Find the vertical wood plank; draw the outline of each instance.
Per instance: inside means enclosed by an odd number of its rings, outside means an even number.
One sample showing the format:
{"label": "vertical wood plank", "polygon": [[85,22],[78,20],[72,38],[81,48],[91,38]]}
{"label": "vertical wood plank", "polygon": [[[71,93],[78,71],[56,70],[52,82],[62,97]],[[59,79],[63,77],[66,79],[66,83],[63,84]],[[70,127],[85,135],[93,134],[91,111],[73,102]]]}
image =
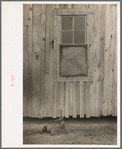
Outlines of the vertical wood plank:
{"label": "vertical wood plank", "polygon": [[72,116],[73,114],[73,94],[72,96],[73,92],[73,82],[70,82],[70,96],[69,109],[69,115]]}
{"label": "vertical wood plank", "polygon": [[[88,69],[89,77],[91,77],[93,81],[94,79],[93,71],[94,65],[94,58],[95,54],[94,45],[94,32],[93,34],[94,30],[94,16],[92,15],[88,15],[87,18],[87,44],[88,44],[87,48],[87,52],[88,58],[87,56],[88,61],[87,59],[88,63]],[[94,81],[92,82],[90,82],[90,98],[89,96],[90,102],[90,116],[94,116]],[[94,6],[95,5],[91,4],[86,7],[91,8],[89,9],[94,10]]]}
{"label": "vertical wood plank", "polygon": [[72,4],[68,4],[67,8],[72,8]]}
{"label": "vertical wood plank", "polygon": [[[24,31],[23,38],[23,49],[24,47],[23,56],[23,63],[24,61],[23,69],[23,73],[24,71],[23,76],[23,116],[28,116],[28,115],[30,116],[31,97],[29,97],[29,93],[30,87],[31,85],[29,84],[31,79],[30,78],[30,53],[32,49],[31,47],[32,43],[31,36],[29,33],[29,30],[30,32],[32,27],[31,22],[32,16],[32,12],[31,7],[33,6],[25,4],[24,6],[23,4],[23,27]],[[30,38],[30,42],[29,40]],[[30,46],[30,50],[29,48]]]}
{"label": "vertical wood plank", "polygon": [[46,5],[44,4],[42,5],[33,5],[33,65],[32,63],[33,75],[32,79],[33,85],[33,104],[32,102],[33,108],[33,116],[36,117],[43,117],[43,102],[45,93],[45,89],[44,86],[45,86],[44,82],[45,78],[44,73],[44,59],[45,45],[45,41],[43,40],[45,37],[45,11]]}
{"label": "vertical wood plank", "polygon": [[73,94],[72,92],[73,96],[72,100],[73,98],[73,118],[76,118],[77,116],[77,106],[76,93],[76,82],[73,82]]}
{"label": "vertical wood plank", "polygon": [[51,44],[50,41],[51,43],[50,38],[51,34],[50,36],[51,30],[51,25],[52,21],[51,23],[52,19],[51,21],[52,17],[51,19],[52,13],[52,5],[51,4],[47,4],[46,7],[46,44],[45,59],[45,73],[49,73],[49,67],[50,59],[50,55]]}
{"label": "vertical wood plank", "polygon": [[29,9],[28,24],[29,28],[28,26],[28,42],[27,40],[28,46],[28,55],[29,59],[28,57],[29,62],[28,65],[29,69],[28,74],[29,78],[28,79],[28,98],[27,96],[28,100],[27,107],[28,112],[27,110],[27,116],[31,117],[32,113],[31,114],[32,102],[32,4],[31,4]]}
{"label": "vertical wood plank", "polygon": [[84,116],[84,82],[80,82],[80,117],[83,118]]}
{"label": "vertical wood plank", "polygon": [[104,73],[105,71],[104,76],[104,93],[103,108],[103,116],[109,115],[108,114],[108,94],[109,88],[108,84],[109,76],[109,70],[108,72],[109,68],[109,58],[110,42],[111,31],[110,24],[111,23],[110,16],[111,18],[109,11],[110,13],[110,5],[106,5],[106,11],[105,18],[106,16],[105,29],[105,43],[104,58]]}
{"label": "vertical wood plank", "polygon": [[90,105],[91,107],[90,102],[90,82],[88,81],[86,82],[85,95],[85,101],[86,105],[85,110],[86,108],[86,118],[90,118]]}
{"label": "vertical wood plank", "polygon": [[61,21],[60,16],[54,16],[54,75],[55,81],[59,75],[59,62],[60,64],[59,55],[59,51],[60,37],[60,24],[61,26],[60,21]]}
{"label": "vertical wood plank", "polygon": [[53,96],[52,98],[53,94],[53,52],[52,41],[54,37],[53,34],[52,30],[53,28],[52,24],[53,20],[53,5],[51,4],[47,4],[46,7],[46,44],[45,61],[45,100],[44,107],[45,105],[44,112],[44,116],[48,117],[52,116],[52,102]]}
{"label": "vertical wood plank", "polygon": [[76,85],[76,101],[77,109],[76,114],[79,115],[80,115],[80,82],[77,82]]}
{"label": "vertical wood plank", "polygon": [[56,105],[57,99],[57,83],[54,83],[54,93],[53,106],[53,118],[56,118],[56,109],[57,103]]}
{"label": "vertical wood plank", "polygon": [[86,98],[85,93],[86,95],[86,82],[85,80],[83,85],[84,91],[84,114],[86,117]]}
{"label": "vertical wood plank", "polygon": [[113,75],[114,71],[113,73],[114,67],[114,51],[115,45],[114,41],[115,43],[114,39],[115,40],[114,36],[115,30],[115,23],[116,25],[115,21],[116,23],[115,18],[115,14],[117,13],[114,9],[115,6],[111,4],[110,7],[110,12],[109,12],[111,19],[110,18],[111,23],[110,21],[111,26],[111,30],[109,31],[111,31],[110,40],[110,44],[109,48],[110,46],[109,53],[109,71],[108,69],[109,73],[108,86],[109,87],[108,92],[108,115],[112,115],[112,105],[113,97],[112,93],[113,94],[112,90],[113,84]]}
{"label": "vertical wood plank", "polygon": [[113,85],[112,89],[113,95],[112,110],[112,114],[113,116],[117,116],[117,6],[114,6],[114,10],[115,14],[114,13],[115,17],[114,15],[115,19],[115,20],[114,24],[115,22],[114,26],[115,30],[114,31],[114,56],[113,54],[114,58],[114,62],[113,77]]}
{"label": "vertical wood plank", "polygon": [[100,18],[101,10],[101,4],[96,5],[95,3],[94,8],[94,22],[98,22],[99,23],[94,23],[94,54],[93,52],[94,56],[94,64],[93,68],[94,67],[93,71],[94,79],[94,116],[99,116],[98,110],[99,112],[98,108],[99,92],[99,73],[100,57],[100,49],[99,51],[100,45],[100,22],[101,16]]}
{"label": "vertical wood plank", "polygon": [[103,111],[103,102],[104,88],[103,84],[104,76],[104,55],[105,41],[105,4],[102,4],[101,7],[101,21],[100,19],[101,23],[100,38],[100,72],[99,70],[100,74],[99,87],[99,101],[98,105],[99,109],[99,115],[102,115]]}
{"label": "vertical wood plank", "polygon": [[50,11],[51,18],[49,33],[50,31],[52,32],[48,34],[50,35],[49,40],[50,56],[50,63],[49,74],[45,74],[48,75],[49,82],[47,82],[49,87],[50,88],[46,88],[46,89],[49,93],[48,100],[47,98],[46,106],[49,107],[45,109],[47,109],[47,117],[52,117],[53,113],[52,110],[53,106],[52,108],[53,104],[53,93],[54,95],[53,90],[53,85],[54,69],[54,47],[52,46],[52,42],[54,39],[54,29],[53,31],[54,27],[54,17],[53,13],[54,5],[50,4],[50,9],[49,7]]}
{"label": "vertical wood plank", "polygon": [[64,82],[60,82],[60,110],[62,110],[62,116],[66,116],[64,115],[65,113],[64,111],[65,109],[64,103],[65,105],[64,96]]}
{"label": "vertical wood plank", "polygon": [[87,18],[87,46],[88,44],[87,49],[87,55],[88,69],[88,77],[93,78],[93,55],[94,47],[94,43],[93,38],[94,40],[93,35],[93,15],[88,15]]}
{"label": "vertical wood plank", "polygon": [[61,112],[59,111],[60,109],[60,82],[57,82],[57,117],[60,117],[61,116]]}
{"label": "vertical wood plank", "polygon": [[69,86],[69,82],[66,82],[66,90],[65,94],[66,92],[65,98],[66,96],[65,101],[65,117],[68,118],[69,116],[69,91],[70,93]]}
{"label": "vertical wood plank", "polygon": [[79,4],[73,4],[73,8],[81,8],[81,5]]}
{"label": "vertical wood plank", "polygon": [[90,82],[90,116],[94,116],[94,86],[93,82]]}
{"label": "vertical wood plank", "polygon": [[[51,24],[55,25],[51,27],[54,28],[54,35],[53,33],[54,39],[54,72],[53,75],[54,73],[54,78],[56,81],[58,74],[59,76],[58,72],[59,74],[59,51],[60,37],[60,16],[53,16],[53,23]],[[58,102],[58,103],[61,102],[59,103],[63,105],[61,106],[63,106],[64,102],[63,104],[62,100],[65,100],[61,98],[63,97],[64,98],[63,95],[64,97],[64,92],[62,95],[62,90],[60,90],[60,96],[58,100],[61,100],[59,101]],[[58,110],[65,110],[62,108],[65,108],[60,106],[62,105],[60,105],[58,108],[57,113],[57,116],[61,116],[61,112],[59,111]],[[59,6],[57,3],[55,6],[54,4],[54,9],[57,8],[59,8]],[[62,116],[64,116],[64,111],[62,112]],[[60,88],[62,88],[62,86],[60,83]]]}

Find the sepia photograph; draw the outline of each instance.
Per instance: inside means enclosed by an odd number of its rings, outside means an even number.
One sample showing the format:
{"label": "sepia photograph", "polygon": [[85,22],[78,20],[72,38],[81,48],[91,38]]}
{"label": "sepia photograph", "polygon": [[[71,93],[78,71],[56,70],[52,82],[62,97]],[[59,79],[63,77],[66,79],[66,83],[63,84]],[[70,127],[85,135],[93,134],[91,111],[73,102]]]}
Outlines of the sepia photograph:
{"label": "sepia photograph", "polygon": [[46,3],[38,4],[36,2],[32,4],[23,4],[23,125],[23,145],[101,145],[117,145],[117,105],[118,101],[117,96],[117,39],[117,4],[100,4],[102,3],[93,4],[89,3],[85,4],[77,4],[71,3],[65,4],[50,4]]}

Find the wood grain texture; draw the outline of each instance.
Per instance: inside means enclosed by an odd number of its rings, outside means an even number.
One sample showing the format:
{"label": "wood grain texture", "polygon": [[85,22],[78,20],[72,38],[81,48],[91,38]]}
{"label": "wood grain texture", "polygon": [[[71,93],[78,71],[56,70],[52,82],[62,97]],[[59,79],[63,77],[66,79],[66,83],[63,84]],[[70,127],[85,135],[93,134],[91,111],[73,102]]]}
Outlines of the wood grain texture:
{"label": "wood grain texture", "polygon": [[93,116],[94,116],[94,83],[92,82],[90,82],[90,115]]}
{"label": "wood grain texture", "polygon": [[82,13],[83,14],[92,14],[93,13],[91,9],[57,9],[53,12],[57,15],[74,15],[74,14],[78,15]]}
{"label": "wood grain texture", "polygon": [[28,27],[29,25],[28,30],[28,42],[27,40],[28,46],[28,57],[29,61],[27,62],[29,62],[28,67],[29,68],[28,75],[29,78],[28,79],[29,83],[28,81],[28,98],[27,96],[28,100],[28,101],[27,105],[28,103],[27,114],[30,118],[32,114],[32,109],[31,111],[32,107],[32,94],[31,96],[32,88],[32,5],[30,5],[30,7],[28,11],[29,12],[28,21]]}
{"label": "wood grain texture", "polygon": [[115,38],[114,39],[115,28],[116,24],[114,20],[115,20],[115,14],[114,5],[110,5],[110,9],[109,14],[111,19],[110,20],[110,24],[111,28],[110,33],[111,31],[110,36],[110,44],[109,49],[110,47],[109,52],[109,68],[108,72],[109,70],[108,74],[109,72],[108,87],[109,87],[108,92],[108,108],[107,106],[108,111],[108,115],[112,115],[112,108],[113,94],[112,90],[113,84],[113,78],[114,62],[114,50],[115,46],[114,42]]}
{"label": "wood grain texture", "polygon": [[70,96],[69,109],[69,116],[72,116],[73,114],[73,82],[70,82]]}
{"label": "wood grain texture", "polygon": [[59,51],[60,37],[60,24],[61,26],[60,22],[61,20],[60,16],[54,16],[54,77],[56,80],[59,75]]}
{"label": "wood grain texture", "polygon": [[[24,49],[23,62],[24,62],[23,69],[24,72],[23,77],[23,116],[36,117],[40,118],[47,117],[53,117],[55,118],[61,116],[61,112],[57,110],[63,109],[63,116],[67,117],[72,116],[76,118],[79,114],[82,119],[86,114],[86,117],[103,115],[104,116],[110,115],[115,116],[117,115],[117,20],[117,5],[105,5],[101,4],[97,5],[89,4],[83,4],[79,5],[73,4],[50,4],[36,5],[28,4],[23,6],[23,26],[24,32],[23,37],[23,45]],[[61,44],[60,36],[61,20],[59,16],[56,16],[56,14],[63,14],[61,15],[69,14],[71,15],[75,13],[80,14],[87,14],[87,55],[88,71],[89,77],[85,76],[71,77],[60,77],[60,61],[59,44]],[[53,40],[54,42],[54,48],[53,45]]]}
{"label": "wood grain texture", "polygon": [[84,82],[80,82],[80,117],[83,118],[84,116],[84,107],[85,109],[84,104]]}
{"label": "wood grain texture", "polygon": [[65,105],[64,94],[64,82],[61,82],[60,85],[60,110],[62,110],[62,116],[66,115],[65,114],[65,110],[64,112],[65,109]]}
{"label": "wood grain texture", "polygon": [[[23,116],[28,116],[28,113],[30,117],[30,109],[29,110],[28,108],[28,104],[32,103],[31,102],[31,98],[28,99],[29,91],[30,87],[29,83],[30,79],[29,69],[30,65],[29,61],[30,63],[29,54],[29,49],[28,49],[31,43],[31,41],[29,41],[30,36],[28,35],[30,28],[31,30],[31,26],[30,22],[32,21],[29,21],[29,16],[30,18],[32,14],[31,5],[24,5],[23,8],[23,27],[24,31],[23,38],[23,47],[24,49],[23,54],[24,52],[23,57],[23,63],[24,61],[23,72],[24,72],[23,75]],[[29,109],[30,107],[30,106],[29,104]]]}
{"label": "wood grain texture", "polygon": [[49,73],[49,70],[50,66],[49,68],[50,60],[50,55],[51,43],[52,43],[50,39],[51,39],[51,29],[52,25],[51,27],[52,20],[51,16],[52,18],[52,5],[48,4],[46,6],[46,27],[45,25],[46,33],[46,43],[45,58],[45,73]]}
{"label": "wood grain texture", "polygon": [[69,89],[70,85],[69,87],[69,82],[66,82],[66,86],[65,99],[65,117],[68,118],[69,116],[69,103],[70,95],[69,97],[70,89],[69,91],[70,87]]}
{"label": "wood grain texture", "polygon": [[110,5],[106,5],[106,12],[105,16],[106,18],[105,24],[106,22],[105,27],[105,32],[106,30],[105,35],[105,42],[104,57],[104,73],[105,71],[104,76],[104,93],[103,108],[103,114],[105,117],[108,113],[108,105],[109,107],[108,103],[109,93],[108,95],[109,89],[108,83],[109,77],[109,57],[110,43],[111,33],[110,22],[111,24],[110,16],[111,18],[110,13]]}
{"label": "wood grain texture", "polygon": [[103,84],[104,80],[104,56],[105,42],[105,6],[103,3],[101,6],[101,22],[100,37],[100,68],[99,73],[100,71],[99,78],[100,78],[99,83],[99,101],[98,105],[99,111],[99,115],[102,115],[103,111],[103,101],[104,89],[104,85],[103,87],[104,83]]}
{"label": "wood grain texture", "polygon": [[56,118],[56,114],[57,110],[56,112],[57,100],[57,83],[54,83],[54,92],[53,105],[53,118]]}
{"label": "wood grain texture", "polygon": [[45,11],[46,6],[45,4],[43,5],[33,5],[33,66],[33,79],[32,77],[33,85],[33,105],[32,103],[33,109],[33,115],[34,117],[38,117],[42,118],[43,116],[43,108],[44,98],[45,88],[44,79],[45,81],[44,72],[44,59],[45,45],[45,41],[43,40],[45,37]]}
{"label": "wood grain texture", "polygon": [[88,70],[88,74],[89,78],[93,78],[93,58],[94,44],[93,28],[93,20],[94,22],[93,18],[94,20],[93,15],[88,15],[87,18],[87,60]]}
{"label": "wood grain texture", "polygon": [[86,114],[86,118],[90,118],[90,105],[91,107],[90,102],[90,82],[86,82],[85,93],[85,104],[86,102],[85,106],[86,112],[85,111]]}
{"label": "wood grain texture", "polygon": [[[115,25],[114,40],[114,56],[113,54],[114,58],[114,62],[113,77],[113,89],[112,87],[113,97],[112,110],[112,114],[113,116],[117,116],[117,54],[118,56],[117,49],[117,15],[115,12],[114,16],[115,14]],[[117,9],[117,6],[114,6],[114,10],[116,13]]]}
{"label": "wood grain texture", "polygon": [[94,23],[94,31],[93,29],[94,33],[94,53],[93,51],[94,57],[94,62],[93,67],[94,67],[93,71],[94,81],[93,80],[94,86],[94,116],[99,116],[98,109],[99,92],[99,73],[100,57],[100,50],[98,50],[100,47],[100,24],[101,16],[100,18],[101,10],[101,5],[99,5],[95,4],[94,7],[94,22],[98,22],[99,23]]}
{"label": "wood grain texture", "polygon": [[60,84],[61,83],[57,82],[57,107],[56,105],[57,109],[57,117],[60,117],[61,116],[60,105]]}
{"label": "wood grain texture", "polygon": [[46,117],[51,117],[52,115],[52,109],[53,101],[52,103],[53,97],[53,51],[52,42],[54,38],[54,35],[52,29],[53,31],[53,9],[54,5],[50,4],[47,4],[46,7],[46,24],[45,28],[46,32],[46,43],[45,60],[45,106],[44,115],[46,115]]}
{"label": "wood grain texture", "polygon": [[80,82],[78,82],[80,81],[76,82],[76,101],[77,113],[76,111],[77,115],[81,116],[80,115]]}
{"label": "wood grain texture", "polygon": [[76,82],[73,82],[73,90],[72,94],[73,106],[73,118],[76,118],[77,116],[77,106],[76,93]]}

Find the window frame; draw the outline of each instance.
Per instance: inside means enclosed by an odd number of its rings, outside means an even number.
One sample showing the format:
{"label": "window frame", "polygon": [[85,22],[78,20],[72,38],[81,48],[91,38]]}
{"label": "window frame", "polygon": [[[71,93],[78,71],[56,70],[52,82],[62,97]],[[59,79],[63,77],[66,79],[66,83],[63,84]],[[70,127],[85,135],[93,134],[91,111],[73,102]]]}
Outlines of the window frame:
{"label": "window frame", "polygon": [[[61,17],[61,25],[62,23],[62,17],[65,16],[72,16],[73,18],[73,27],[72,31],[73,33],[73,43],[62,43],[62,31],[64,31],[66,30],[62,30],[62,24],[61,27],[61,33],[60,31],[61,37],[61,45],[66,44],[71,45],[69,44],[73,45],[77,44],[75,45],[86,45],[87,41],[87,15],[85,14],[79,14],[81,15],[77,14],[79,15],[73,14],[75,15],[60,15]],[[75,43],[74,40],[75,42],[74,37],[74,33],[76,30],[74,28],[74,24],[75,20],[74,17],[77,16],[85,16],[85,31],[84,29],[85,33],[85,43],[80,44],[82,43]],[[72,30],[67,30],[67,31],[71,31]],[[76,31],[80,31],[82,30],[78,30]]]}
{"label": "window frame", "polygon": [[[93,81],[92,60],[93,62],[92,56],[93,58],[93,44],[92,40],[93,36],[93,13],[90,9],[86,10],[78,9],[54,9],[54,82],[74,81]],[[88,75],[86,76],[67,76],[65,77],[60,75],[60,63],[61,65],[60,58],[60,47],[63,46],[73,46],[71,45],[82,46],[86,46],[87,54]],[[62,16],[69,16],[67,15],[71,16],[86,15],[86,32],[85,30],[86,38],[86,44],[75,44],[77,43],[69,44],[62,44]],[[86,37],[90,35],[90,38]],[[92,22],[92,25],[89,23]],[[90,19],[91,17],[92,15],[92,19]],[[91,30],[90,28],[91,26]],[[92,43],[92,47],[91,45]],[[91,55],[91,59],[90,57]],[[91,22],[88,22],[89,21]]]}

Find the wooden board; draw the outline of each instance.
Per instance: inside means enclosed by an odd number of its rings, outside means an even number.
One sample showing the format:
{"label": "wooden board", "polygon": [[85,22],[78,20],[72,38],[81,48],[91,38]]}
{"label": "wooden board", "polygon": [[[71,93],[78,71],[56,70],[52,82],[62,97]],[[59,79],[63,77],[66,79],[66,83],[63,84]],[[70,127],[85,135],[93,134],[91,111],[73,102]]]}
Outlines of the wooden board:
{"label": "wooden board", "polygon": [[73,114],[73,82],[70,82],[70,96],[69,109],[69,116],[72,116]]}
{"label": "wooden board", "polygon": [[94,86],[93,82],[90,82],[90,116],[94,116],[94,110],[95,112],[94,107]]}
{"label": "wooden board", "polygon": [[90,82],[88,82],[90,81],[86,82],[85,93],[85,105],[86,113],[85,111],[86,115],[86,118],[90,118],[90,105],[91,107],[90,102]]}
{"label": "wooden board", "polygon": [[28,75],[29,77],[28,82],[29,80],[28,85],[28,98],[27,96],[28,100],[28,109],[27,107],[28,113],[27,114],[30,118],[32,114],[32,109],[31,111],[32,107],[32,94],[31,96],[32,88],[32,5],[30,5],[28,19],[28,27],[29,25],[28,30],[28,55],[29,59],[28,57],[29,61],[29,62],[28,66],[29,68]]}
{"label": "wooden board", "polygon": [[93,67],[94,67],[93,71],[94,81],[93,80],[94,86],[94,116],[99,116],[98,109],[99,92],[99,67],[100,61],[99,63],[100,59],[100,50],[98,50],[100,47],[100,24],[101,16],[100,18],[101,10],[101,6],[100,4],[98,5],[95,4],[94,7],[94,22],[98,22],[99,23],[94,23],[94,31],[93,29],[94,35],[94,53],[93,51],[94,58],[94,63]]}
{"label": "wooden board", "polygon": [[34,117],[38,117],[42,118],[43,116],[43,111],[44,93],[45,91],[44,84],[45,86],[44,81],[45,80],[44,73],[44,59],[45,45],[45,41],[43,40],[45,37],[45,10],[46,6],[45,4],[41,5],[35,5],[34,3],[33,8],[33,64],[32,62],[33,75],[32,79],[33,85],[33,104],[32,102],[33,110],[33,115]]}
{"label": "wooden board", "polygon": [[61,19],[60,21],[60,16],[54,16],[54,77],[56,81],[57,77],[58,75],[59,77],[59,51],[60,37],[60,23]]}
{"label": "wooden board", "polygon": [[91,9],[89,9],[85,8],[87,9],[82,10],[84,9],[55,9],[55,11],[54,11],[56,15],[72,15],[77,14],[78,15],[82,13],[83,14],[92,14],[93,13]]}
{"label": "wooden board", "polygon": [[94,20],[93,15],[87,15],[87,62],[88,76],[89,78],[93,79],[93,65],[94,61],[93,63],[93,58],[94,54],[93,56],[94,51],[93,53],[94,49],[94,43],[93,28],[93,24]]}
{"label": "wooden board", "polygon": [[80,82],[76,82],[76,100],[77,112],[76,111],[77,115],[80,115]]}
{"label": "wooden board", "polygon": [[104,88],[103,84],[104,80],[104,56],[105,42],[105,6],[103,3],[101,6],[101,22],[100,37],[100,68],[99,73],[100,71],[99,78],[100,78],[99,81],[99,101],[98,105],[99,111],[99,115],[102,115],[103,111],[103,102]]}
{"label": "wooden board", "polygon": [[51,29],[52,25],[51,27],[52,19],[52,5],[48,4],[46,6],[46,27],[45,25],[46,33],[46,43],[45,58],[45,73],[49,73],[49,69],[50,67],[49,68],[50,60],[50,51],[52,46],[51,35]]}
{"label": "wooden board", "polygon": [[70,89],[69,91],[70,87],[69,89],[70,85],[69,87],[69,82],[66,82],[66,90],[65,94],[66,92],[65,97],[65,117],[68,118],[69,116],[69,103],[70,97],[69,99],[70,95],[69,97]]}
{"label": "wooden board", "polygon": [[[24,116],[28,116],[31,117],[32,109],[31,111],[32,101],[32,94],[31,96],[32,88],[32,60],[31,62],[32,58],[32,5],[25,5],[23,6],[24,22],[23,20],[24,24],[23,23],[24,27],[24,35],[23,44],[24,50],[23,54],[24,68],[24,74],[23,78],[24,78],[23,84],[24,88],[23,91],[24,89],[24,99],[23,97],[24,102],[24,106],[23,110],[26,111],[26,115],[24,111]],[[25,93],[26,91],[26,95],[25,97]]]}
{"label": "wooden board", "polygon": [[73,106],[73,118],[76,118],[77,116],[77,106],[76,93],[76,82],[73,82],[73,90],[72,94]]}
{"label": "wooden board", "polygon": [[61,62],[60,63],[60,72],[61,76],[69,76],[67,77],[72,76],[77,77],[79,75],[87,75],[87,71],[86,64],[87,66],[86,57],[87,57],[86,52],[86,48],[84,47],[71,47],[67,46],[69,47],[63,47],[61,48],[60,57]]}
{"label": "wooden board", "polygon": [[45,117],[49,117],[52,116],[52,102],[53,96],[52,98],[53,94],[53,57],[52,42],[52,17],[53,5],[47,4],[46,7],[46,24],[45,29],[46,33],[45,37],[46,42],[45,61],[45,96],[44,111],[44,115]]}
{"label": "wooden board", "polygon": [[57,111],[57,117],[60,117],[61,116],[60,105],[60,84],[61,83],[57,82],[57,107],[56,105],[57,109],[56,113]]}
{"label": "wooden board", "polygon": [[[117,56],[118,58],[117,54],[118,56],[117,45],[117,15],[115,12],[114,16],[115,14],[115,23],[114,21],[115,25],[114,40],[114,56],[113,54],[114,58],[114,62],[113,77],[113,88],[112,89],[113,95],[112,110],[112,114],[113,116],[117,116]],[[116,13],[117,9],[117,6],[114,6],[114,10]]]}
{"label": "wooden board", "polygon": [[28,67],[29,63],[28,50],[28,23],[29,13],[30,5],[23,5],[23,28],[24,32],[23,37],[23,49],[24,47],[23,56],[23,60],[24,64],[23,67],[23,116],[27,116],[27,111],[28,113],[27,109],[28,103],[27,105],[28,97],[27,99],[28,95],[28,88],[29,80],[28,82],[29,77],[28,74],[29,70]]}
{"label": "wooden board", "polygon": [[64,82],[61,82],[60,85],[60,110],[62,110],[62,116],[66,115],[65,114],[65,110],[64,112],[65,108],[65,105],[64,107],[65,102],[64,97]]}
{"label": "wooden board", "polygon": [[84,107],[85,109],[84,104],[84,82],[80,82],[80,117],[83,118],[84,116]]}
{"label": "wooden board", "polygon": [[57,113],[56,109],[57,103],[56,105],[57,101],[57,83],[54,83],[54,92],[53,105],[53,118],[56,118],[56,111]]}
{"label": "wooden board", "polygon": [[113,94],[112,90],[113,84],[113,75],[114,71],[113,73],[114,67],[114,50],[115,46],[114,42],[115,38],[114,39],[115,27],[115,14],[114,5],[110,5],[110,9],[109,14],[111,19],[110,20],[110,24],[111,28],[110,33],[111,31],[110,36],[110,44],[109,48],[110,46],[109,53],[109,68],[108,72],[109,70],[108,74],[109,72],[108,87],[109,87],[108,92],[108,108],[107,106],[108,110],[108,115],[112,115],[112,108]]}
{"label": "wooden board", "polygon": [[111,22],[110,17],[110,12],[109,14],[110,10],[110,5],[106,5],[106,15],[105,13],[106,18],[105,25],[105,30],[108,32],[105,32],[105,42],[104,57],[104,73],[105,71],[104,76],[104,93],[103,108],[103,114],[104,116],[108,115],[108,103],[109,93],[108,95],[109,88],[108,84],[109,76],[109,55],[110,45],[111,31],[110,24]]}

